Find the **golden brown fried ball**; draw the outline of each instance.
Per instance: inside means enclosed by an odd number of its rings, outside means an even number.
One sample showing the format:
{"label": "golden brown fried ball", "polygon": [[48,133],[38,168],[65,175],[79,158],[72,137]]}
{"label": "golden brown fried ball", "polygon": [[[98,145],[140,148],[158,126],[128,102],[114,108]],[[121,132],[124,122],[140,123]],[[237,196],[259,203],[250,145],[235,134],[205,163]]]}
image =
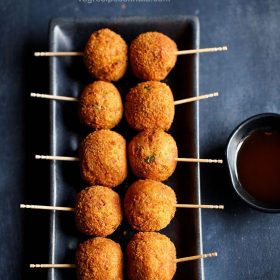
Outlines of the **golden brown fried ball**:
{"label": "golden brown fried ball", "polygon": [[146,81],[151,80],[155,80],[159,81],[164,79],[175,65],[177,58],[176,51],[177,53],[177,47],[175,42],[167,36],[161,33],[157,32],[149,32],[140,34],[136,39],[134,39],[130,46],[130,61],[132,69],[135,75],[140,79]]}
{"label": "golden brown fried ball", "polygon": [[97,31],[92,34],[86,45],[84,52],[84,58],[85,64],[90,74],[94,77],[101,80],[110,81],[117,81],[124,76],[127,68],[128,62],[128,47],[126,43],[122,38],[122,37],[106,27]]}
{"label": "golden brown fried ball", "polygon": [[79,115],[82,122],[83,123],[93,129],[110,129],[116,126],[120,121],[122,117],[123,113],[123,106],[121,96],[118,90],[112,83],[103,81],[96,81],[85,87],[81,95],[79,105]]}
{"label": "golden brown fried ball", "polygon": [[96,238],[90,239],[80,244],[76,253],[77,275],[78,280],[123,280],[123,256],[121,248],[119,244],[107,238],[98,237]]}
{"label": "golden brown fried ball", "polygon": [[172,123],[174,116],[175,111],[174,104],[173,94],[168,85],[157,81],[149,81],[147,82],[139,83],[136,87],[132,88],[126,97],[125,109],[125,113],[126,119],[130,126],[135,129],[140,131],[143,130],[152,130],[159,129],[168,130]]}
{"label": "golden brown fried ball", "polygon": [[135,230],[142,231],[158,231],[166,227],[174,216],[176,209],[175,205],[176,203],[176,196],[173,190],[168,186],[160,182],[147,179],[145,180],[139,180],[132,184],[127,191],[125,196],[124,203],[125,215],[129,223]]}
{"label": "golden brown fried ball", "polygon": [[84,180],[92,185],[100,185],[108,187],[114,187],[122,183],[127,176],[126,140],[121,135],[113,131],[103,129],[89,134],[84,140],[81,146],[80,153],[81,172]]}
{"label": "golden brown fried ball", "polygon": [[169,238],[164,235],[158,233],[152,232],[140,232],[135,235],[128,244],[127,249],[128,277],[132,280],[171,280],[176,272],[176,250],[174,245]]}
{"label": "golden brown fried ball", "polygon": [[174,171],[176,167],[176,160],[175,160],[178,156],[178,152],[176,143],[172,136],[161,130],[157,130],[155,131],[144,131],[140,133],[133,138],[129,144],[128,149],[128,155],[130,164],[133,172],[137,177],[150,179],[158,181],[163,181],[170,177]]}
{"label": "golden brown fried ball", "polygon": [[100,236],[104,237],[113,233],[117,228],[120,224],[122,220],[122,213],[121,200],[118,194],[111,189],[106,187],[100,186],[93,186],[85,189],[80,192],[77,196],[76,204],[75,209],[75,216],[77,228],[82,232],[86,234],[96,236]]}

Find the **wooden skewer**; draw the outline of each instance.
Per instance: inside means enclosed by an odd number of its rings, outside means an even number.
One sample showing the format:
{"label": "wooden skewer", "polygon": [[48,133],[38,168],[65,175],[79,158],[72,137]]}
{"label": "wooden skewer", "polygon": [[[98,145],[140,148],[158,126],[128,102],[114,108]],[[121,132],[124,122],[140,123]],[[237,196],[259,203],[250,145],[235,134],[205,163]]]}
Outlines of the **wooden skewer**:
{"label": "wooden skewer", "polygon": [[[76,268],[76,265],[74,264],[30,264],[30,268]],[[215,257],[218,255],[217,252],[211,252],[213,253],[203,254],[195,256],[180,258],[176,259],[175,261],[176,263],[189,261],[201,259],[211,257]]]}
{"label": "wooden skewer", "polygon": [[[184,162],[203,163],[217,163],[222,164],[223,162],[223,160],[219,159],[207,159],[189,158],[175,158],[176,161],[180,162]],[[78,157],[60,156],[40,155],[35,155],[35,159],[51,160],[70,161],[79,161],[79,159]]]}
{"label": "wooden skewer", "polygon": [[176,208],[198,208],[213,209],[224,209],[224,205],[205,205],[201,204],[203,205],[195,204],[175,204]]}
{"label": "wooden skewer", "polygon": [[[20,204],[20,208],[45,210],[70,211],[75,211],[75,208],[71,207],[52,206],[38,205],[34,205]],[[190,204],[175,204],[175,207],[178,208],[197,208],[214,209],[224,209],[224,205],[208,205]]]}
{"label": "wooden skewer", "polygon": [[69,161],[79,161],[79,158],[75,157],[63,156],[58,156],[42,155],[35,155],[35,159],[51,160]]}
{"label": "wooden skewer", "polygon": [[[72,101],[76,102],[80,100],[79,99],[75,97],[60,96],[47,94],[33,93],[33,92],[29,95],[32,97],[48,99],[53,100]],[[210,98],[219,96],[219,93],[217,92],[213,92],[215,93],[211,93],[194,97],[174,101],[174,105],[178,105],[191,102],[197,101]]]}
{"label": "wooden skewer", "polygon": [[32,92],[30,95],[32,97],[48,99],[55,100],[72,101],[76,102],[80,99],[73,97],[61,96],[45,94],[35,93]]}
{"label": "wooden skewer", "polygon": [[44,56],[44,57],[48,56],[46,57],[55,56],[83,56],[83,52],[36,52],[35,51],[34,56],[39,57]]}
{"label": "wooden skewer", "polygon": [[190,158],[175,158],[176,161],[181,162],[185,162],[202,163],[217,163],[222,164],[223,162],[223,160],[219,159],[206,159]]}
{"label": "wooden skewer", "polygon": [[191,102],[197,101],[213,97],[215,97],[219,96],[219,93],[217,92],[213,92],[215,93],[211,93],[207,94],[194,97],[190,98],[183,99],[175,101],[174,100],[174,105],[178,105]]}
{"label": "wooden skewer", "polygon": [[76,268],[76,265],[74,264],[30,264],[30,268]]}
{"label": "wooden skewer", "polygon": [[[222,47],[204,48],[200,49],[182,50],[175,53],[177,55],[184,55],[189,54],[204,53],[213,52],[226,51],[228,50],[227,46],[224,46]],[[34,56],[38,57],[42,57],[42,56],[46,57],[57,56],[55,57],[68,56],[83,56],[83,52],[36,52],[35,51]]]}
{"label": "wooden skewer", "polygon": [[184,55],[189,54],[204,53],[213,52],[226,51],[228,50],[227,46],[225,46],[221,47],[205,48],[200,49],[184,50],[178,51],[177,50],[176,55]]}
{"label": "wooden skewer", "polygon": [[195,260],[200,259],[211,257],[216,257],[218,256],[217,252],[213,252],[211,253],[203,254],[195,256],[180,258],[176,259],[176,263],[182,262]]}
{"label": "wooden skewer", "polygon": [[69,207],[53,206],[37,205],[32,205],[20,204],[20,208],[36,209],[45,210],[50,210],[67,211],[75,211],[75,208]]}

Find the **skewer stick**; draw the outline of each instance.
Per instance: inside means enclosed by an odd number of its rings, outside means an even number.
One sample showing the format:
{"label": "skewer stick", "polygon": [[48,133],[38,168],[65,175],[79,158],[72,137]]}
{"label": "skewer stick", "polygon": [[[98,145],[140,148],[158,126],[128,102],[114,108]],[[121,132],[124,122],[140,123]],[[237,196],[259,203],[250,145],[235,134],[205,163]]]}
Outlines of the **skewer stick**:
{"label": "skewer stick", "polygon": [[[48,210],[67,211],[75,211],[75,208],[71,207],[52,206],[38,205],[32,205],[24,204],[20,204],[20,208],[31,209]],[[190,204],[175,204],[175,207],[178,208],[197,208],[214,209],[224,209],[224,205],[208,205]]]}
{"label": "skewer stick", "polygon": [[176,263],[182,262],[195,260],[200,259],[211,257],[216,257],[218,256],[217,252],[213,252],[211,253],[203,254],[195,256],[180,258],[176,259]]}
{"label": "skewer stick", "polygon": [[39,57],[44,56],[44,57],[48,56],[46,57],[55,56],[83,56],[83,52],[35,52],[34,55],[35,57]]}
{"label": "skewer stick", "polygon": [[174,159],[178,162],[185,162],[202,163],[217,163],[222,164],[223,162],[223,160],[219,159],[206,159],[190,158],[176,158]]}
{"label": "skewer stick", "polygon": [[211,93],[207,94],[194,97],[190,98],[183,99],[175,101],[174,100],[174,105],[178,105],[191,102],[197,101],[205,99],[219,96],[219,93],[217,92],[213,92],[215,93]]}
{"label": "skewer stick", "polygon": [[55,100],[72,101],[77,102],[78,100],[78,98],[73,97],[61,96],[45,94],[35,93],[32,92],[30,95],[32,97],[48,99]]}
{"label": "skewer stick", "polygon": [[[29,95],[32,97],[47,99],[54,100],[71,101],[78,102],[79,100],[78,98],[74,97],[61,96],[48,94],[34,93],[33,92]],[[215,92],[211,93],[194,97],[174,101],[174,105],[178,105],[191,102],[197,101],[210,98],[219,96],[219,94],[218,92]]]}
{"label": "skewer stick", "polygon": [[36,209],[45,210],[50,210],[67,211],[75,211],[75,208],[69,207],[53,206],[38,205],[34,205],[20,204],[20,208]]}
{"label": "skewer stick", "polygon": [[35,155],[35,159],[51,160],[69,161],[79,161],[79,158],[75,157],[62,156],[58,156],[42,155]]}
{"label": "skewer stick", "polygon": [[[189,158],[175,158],[176,161],[180,162],[184,162],[203,163],[217,163],[222,164],[223,162],[223,160],[219,159],[207,159]],[[79,161],[79,159],[78,157],[60,156],[40,155],[35,155],[35,159],[51,160],[70,161]]]}
{"label": "skewer stick", "polygon": [[76,268],[76,265],[74,264],[30,264],[30,268]]}
{"label": "skewer stick", "polygon": [[[30,268],[76,268],[76,265],[74,264],[30,264]],[[211,257],[215,257],[218,255],[217,252],[213,252],[211,253],[198,255],[189,257],[179,258],[175,260],[176,263],[189,261],[201,259]]]}
{"label": "skewer stick", "polygon": [[[228,50],[227,46],[223,46],[223,47],[204,48],[200,49],[184,50],[178,51],[174,54],[178,55],[193,54],[198,53],[217,52],[222,51],[226,51]],[[35,52],[34,55],[36,57],[42,57],[42,56],[46,57],[57,56],[55,57],[68,56],[82,56],[84,55],[83,52]]]}
{"label": "skewer stick", "polygon": [[191,204],[175,204],[176,208],[198,208],[213,209],[224,209],[224,205],[207,205]]}
{"label": "skewer stick", "polygon": [[205,48],[200,49],[184,50],[178,51],[177,50],[176,55],[184,55],[189,54],[204,53],[213,52],[226,51],[228,50],[227,46],[225,46],[221,47]]}

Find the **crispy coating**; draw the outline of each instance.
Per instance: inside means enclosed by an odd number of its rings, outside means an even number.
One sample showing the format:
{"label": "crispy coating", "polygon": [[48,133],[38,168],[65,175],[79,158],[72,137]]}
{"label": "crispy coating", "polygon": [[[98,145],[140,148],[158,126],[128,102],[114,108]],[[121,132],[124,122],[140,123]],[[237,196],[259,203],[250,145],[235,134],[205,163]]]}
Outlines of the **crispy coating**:
{"label": "crispy coating", "polygon": [[171,280],[176,272],[176,250],[174,245],[169,238],[164,235],[158,233],[152,232],[141,232],[134,235],[127,247],[127,251],[128,275],[129,279],[134,280]]}
{"label": "crispy coating", "polygon": [[146,81],[151,80],[155,80],[159,81],[164,79],[175,65],[177,58],[176,51],[177,53],[177,47],[175,42],[167,36],[161,33],[157,32],[146,32],[148,33],[143,33],[134,39],[130,46],[130,61],[132,69],[135,75],[140,79]]}
{"label": "crispy coating", "polygon": [[157,130],[155,131],[144,131],[138,134],[133,138],[129,144],[128,149],[128,154],[130,165],[135,176],[142,178],[152,179],[158,181],[163,181],[170,177],[174,171],[176,167],[176,160],[174,159],[178,157],[178,152],[176,143],[172,136],[161,130]]}
{"label": "crispy coating", "polygon": [[168,186],[160,182],[147,179],[145,180],[139,180],[133,183],[129,188],[125,196],[124,203],[125,215],[129,223],[135,230],[142,231],[158,231],[166,227],[174,216],[176,209],[175,205],[176,203],[176,196],[173,190]]}
{"label": "crispy coating", "polygon": [[85,87],[81,95],[79,105],[79,115],[82,122],[83,123],[93,129],[110,129],[116,126],[120,121],[122,117],[123,113],[123,106],[121,96],[118,90],[112,83],[101,81],[96,81]]}
{"label": "crispy coating", "polygon": [[149,81],[140,83],[135,87],[130,90],[126,97],[125,109],[125,113],[126,119],[130,126],[135,129],[140,131],[143,130],[152,130],[159,129],[168,130],[172,123],[174,116],[175,111],[174,104],[173,94],[168,85],[157,81]]}
{"label": "crispy coating", "polygon": [[85,181],[92,185],[100,185],[108,187],[114,187],[122,183],[127,176],[128,171],[127,170],[126,145],[125,139],[119,134],[113,131],[103,129],[89,134],[84,140],[81,146],[80,153],[81,174]]}
{"label": "crispy coating", "polygon": [[105,237],[113,233],[117,228],[120,224],[122,220],[122,212],[121,201],[119,195],[111,189],[106,187],[100,186],[93,186],[85,189],[80,192],[77,196],[76,204],[75,209],[75,217],[77,228],[82,232],[89,235]]}
{"label": "crispy coating", "polygon": [[84,61],[87,68],[90,74],[94,77],[101,80],[108,81],[117,81],[124,76],[127,69],[128,63],[128,47],[126,43],[121,36],[107,28],[93,32],[86,45],[84,52]]}
{"label": "crispy coating", "polygon": [[78,280],[123,280],[123,256],[121,248],[119,244],[109,239],[101,237],[97,237],[88,240],[80,244],[76,253],[77,275]]}

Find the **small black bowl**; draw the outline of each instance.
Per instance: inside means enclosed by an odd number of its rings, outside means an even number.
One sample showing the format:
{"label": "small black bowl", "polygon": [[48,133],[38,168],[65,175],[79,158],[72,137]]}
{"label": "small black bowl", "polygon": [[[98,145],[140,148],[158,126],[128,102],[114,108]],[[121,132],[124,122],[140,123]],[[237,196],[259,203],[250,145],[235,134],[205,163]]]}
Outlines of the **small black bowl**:
{"label": "small black bowl", "polygon": [[238,126],[230,137],[227,146],[226,153],[226,157],[229,171],[233,187],[239,196],[247,203],[251,206],[263,211],[270,212],[280,212],[280,205],[271,204],[269,203],[260,201],[256,199],[247,192],[241,184],[238,179],[237,170],[237,154],[239,149],[246,137],[247,137],[255,131],[262,130],[276,130],[280,132],[280,115],[272,113],[264,113],[252,117],[246,120]]}

